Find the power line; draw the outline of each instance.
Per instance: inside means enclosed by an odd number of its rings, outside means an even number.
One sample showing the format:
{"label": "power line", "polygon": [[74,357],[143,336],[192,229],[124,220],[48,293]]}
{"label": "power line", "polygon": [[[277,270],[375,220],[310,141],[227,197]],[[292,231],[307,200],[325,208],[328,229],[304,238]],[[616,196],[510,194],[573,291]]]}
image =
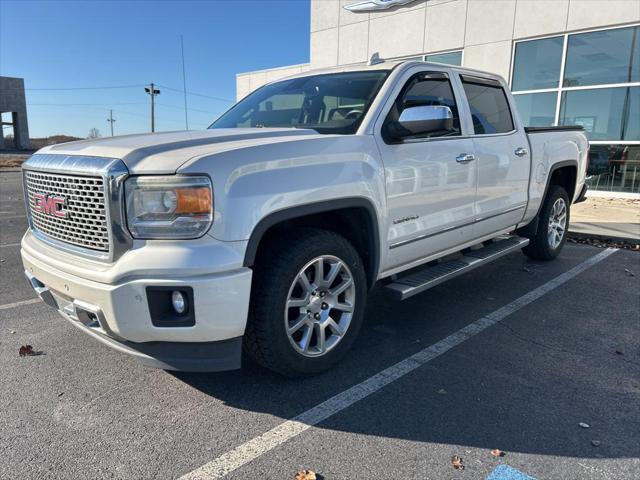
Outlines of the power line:
{"label": "power line", "polygon": [[[28,103],[27,106],[31,106],[74,107],[106,107],[126,105],[147,105],[147,102],[118,102],[116,103]],[[220,111],[212,111],[188,107],[189,111],[204,113],[208,114],[219,115],[225,112]],[[155,105],[170,108],[183,109],[183,106],[155,102]],[[109,110],[109,108],[98,108],[101,110]]]}
{"label": "power line", "polygon": [[[88,90],[122,89],[144,87],[149,86],[144,84],[137,84],[133,85],[121,85],[107,86],[85,87],[61,87],[39,88],[25,88],[24,91],[65,91]],[[171,91],[182,93],[186,93],[188,95],[196,96],[229,103],[236,103],[235,100],[193,92],[186,91],[183,89],[178,89],[160,84],[155,85]],[[7,89],[10,90],[22,91],[22,89]]]}
{"label": "power line", "polygon": [[124,105],[146,105],[146,102],[119,102],[117,103],[28,103],[27,106],[103,106]]}
{"label": "power line", "polygon": [[[229,99],[202,94],[198,93],[190,92],[185,92],[189,95],[202,97],[224,102],[231,103],[235,103],[235,101]],[[163,88],[169,90],[177,92],[183,92],[183,90],[179,89],[172,88],[165,85],[158,84],[158,86]]]}
{"label": "power line", "polygon": [[[190,107],[187,107],[189,111],[205,113],[209,114],[218,115],[222,114],[224,112],[217,111],[213,111],[198,109]],[[156,105],[159,106],[173,108],[182,109],[185,108],[181,106],[162,103],[156,102]]]}
{"label": "power line", "polygon": [[110,86],[88,87],[66,87],[44,88],[26,88],[23,90],[32,91],[50,91],[73,90],[92,90],[115,89],[134,88],[145,87],[141,83],[136,85],[122,85]]}

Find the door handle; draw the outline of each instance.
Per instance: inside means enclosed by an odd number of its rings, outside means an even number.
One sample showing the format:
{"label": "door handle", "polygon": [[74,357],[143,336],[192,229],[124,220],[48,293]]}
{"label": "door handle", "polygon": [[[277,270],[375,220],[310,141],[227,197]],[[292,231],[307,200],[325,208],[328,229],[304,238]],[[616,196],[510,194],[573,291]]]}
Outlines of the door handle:
{"label": "door handle", "polygon": [[527,149],[523,148],[524,147],[520,147],[516,149],[514,153],[518,156],[521,157],[526,156],[528,153]]}
{"label": "door handle", "polygon": [[472,154],[468,154],[464,153],[459,155],[456,158],[456,162],[463,164],[465,164],[475,160],[475,156]]}

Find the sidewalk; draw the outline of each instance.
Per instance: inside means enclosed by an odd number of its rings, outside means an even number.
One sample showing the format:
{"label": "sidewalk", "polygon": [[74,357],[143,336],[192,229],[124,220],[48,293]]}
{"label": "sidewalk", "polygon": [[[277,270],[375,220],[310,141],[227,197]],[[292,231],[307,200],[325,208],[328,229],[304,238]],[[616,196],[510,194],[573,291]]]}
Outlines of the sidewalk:
{"label": "sidewalk", "polygon": [[572,205],[569,232],[574,235],[583,237],[590,236],[619,240],[635,243],[640,243],[640,199],[602,198],[588,196],[585,202]]}

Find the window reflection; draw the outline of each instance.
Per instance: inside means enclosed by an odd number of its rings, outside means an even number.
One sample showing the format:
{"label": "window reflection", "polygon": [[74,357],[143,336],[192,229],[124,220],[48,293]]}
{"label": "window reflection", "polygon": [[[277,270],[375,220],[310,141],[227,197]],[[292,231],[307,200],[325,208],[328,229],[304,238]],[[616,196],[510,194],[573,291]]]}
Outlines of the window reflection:
{"label": "window reflection", "polygon": [[640,80],[640,42],[639,27],[624,28],[569,35],[564,80],[562,84],[566,87],[634,82]]}
{"label": "window reflection", "polygon": [[458,66],[460,66],[462,62],[462,51],[453,52],[445,53],[438,54],[426,55],[425,59],[427,62]]}
{"label": "window reflection", "polygon": [[607,88],[588,90],[576,90],[563,92],[559,120],[559,125],[580,125],[584,127],[589,140],[636,140],[640,139],[637,119],[630,118],[630,113],[638,111],[638,105],[631,105],[639,101],[638,91],[640,87],[628,88]]}
{"label": "window reflection", "polygon": [[560,71],[563,45],[564,41],[563,36],[538,40],[516,43],[512,89],[516,91],[550,88],[557,88],[559,84]]}
{"label": "window reflection", "polygon": [[525,126],[550,126],[554,125],[557,96],[557,92],[550,92],[546,93],[540,93],[516,95],[515,98],[521,120]]}
{"label": "window reflection", "polygon": [[589,188],[596,190],[620,191],[636,193],[640,193],[640,145],[590,145],[589,164],[587,182]]}

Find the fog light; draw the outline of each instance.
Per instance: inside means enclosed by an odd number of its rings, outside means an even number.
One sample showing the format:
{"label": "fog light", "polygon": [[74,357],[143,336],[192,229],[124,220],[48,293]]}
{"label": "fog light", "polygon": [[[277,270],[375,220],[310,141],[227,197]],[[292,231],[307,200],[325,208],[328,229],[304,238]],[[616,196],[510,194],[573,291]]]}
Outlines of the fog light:
{"label": "fog light", "polygon": [[186,300],[184,296],[181,292],[176,290],[172,292],[172,305],[177,314],[183,314],[186,309]]}

